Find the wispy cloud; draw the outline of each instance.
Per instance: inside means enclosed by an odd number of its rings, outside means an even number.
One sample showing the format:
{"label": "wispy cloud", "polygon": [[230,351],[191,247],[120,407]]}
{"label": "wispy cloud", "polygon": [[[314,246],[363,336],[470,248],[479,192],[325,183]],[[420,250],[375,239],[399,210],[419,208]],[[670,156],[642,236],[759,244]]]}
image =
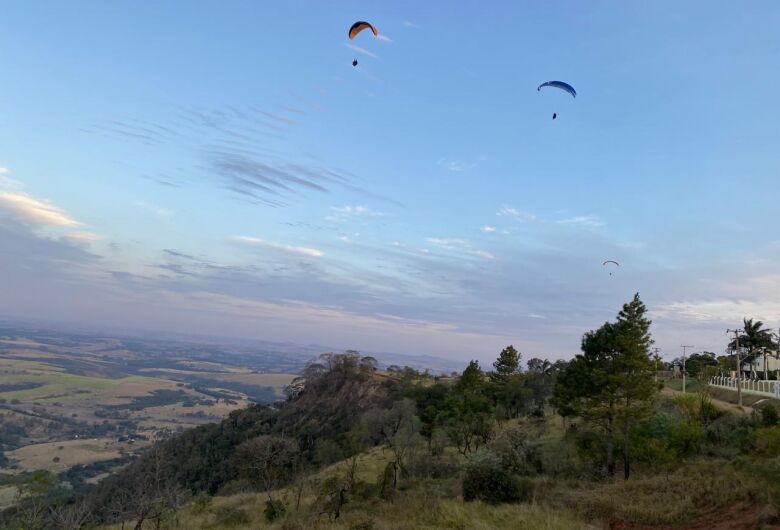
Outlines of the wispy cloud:
{"label": "wispy cloud", "polygon": [[556,221],[557,224],[564,225],[571,225],[589,228],[594,228],[604,226],[604,221],[600,217],[593,215],[586,215],[584,216],[577,216],[569,218]]}
{"label": "wispy cloud", "polygon": [[64,227],[75,227],[81,224],[69,216],[62,210],[49,202],[36,199],[24,193],[18,192],[0,192],[0,208],[2,208],[24,221],[35,224],[42,225],[50,225]]}
{"label": "wispy cloud", "polygon": [[291,254],[313,257],[320,257],[324,255],[323,251],[314,248],[286,245],[267,241],[259,238],[248,236],[235,236],[231,239],[238,242],[254,246],[267,248]]}
{"label": "wispy cloud", "polygon": [[485,225],[480,230],[484,233],[491,233],[496,232],[496,228],[495,226]]}
{"label": "wispy cloud", "polygon": [[381,212],[375,211],[363,205],[347,205],[339,207],[331,207],[332,214],[327,217],[328,220],[344,219],[354,217],[364,217],[368,218],[383,217],[385,214]]}
{"label": "wispy cloud", "polygon": [[469,240],[457,238],[446,238],[428,237],[425,241],[441,249],[465,254],[483,259],[492,260],[496,257],[491,253],[484,250],[474,248],[472,244]]}
{"label": "wispy cloud", "polygon": [[171,220],[174,214],[172,210],[160,207],[154,204],[143,201],[137,201],[132,204],[137,207],[145,211],[166,222]]}
{"label": "wispy cloud", "polygon": [[231,149],[215,148],[208,152],[212,169],[224,178],[229,189],[247,198],[273,206],[285,205],[284,196],[298,193],[303,190],[326,192],[328,185],[338,184],[345,185],[348,180],[336,172],[322,168],[304,166],[297,164],[272,164],[259,160],[257,156]]}
{"label": "wispy cloud", "polygon": [[421,27],[420,26],[408,20],[404,20],[403,22],[403,26],[407,28],[414,29],[418,29]]}
{"label": "wispy cloud", "polygon": [[537,220],[536,216],[530,213],[506,206],[502,206],[496,215],[504,217],[509,217],[519,221],[525,222],[529,222]]}
{"label": "wispy cloud", "polygon": [[477,250],[470,251],[471,254],[478,257],[485,259],[491,260],[495,259],[495,255],[489,252],[482,250],[477,249]]}
{"label": "wispy cloud", "polygon": [[99,235],[86,231],[79,231],[66,234],[62,237],[74,243],[81,244],[88,244],[92,243],[101,239]]}
{"label": "wispy cloud", "polygon": [[437,161],[437,165],[453,172],[467,172],[477,167],[481,158],[479,159],[468,161],[442,158]]}
{"label": "wispy cloud", "polygon": [[358,46],[351,44],[347,43],[343,45],[352,50],[370,57],[374,58],[378,58],[379,57],[375,54],[359,46]]}
{"label": "wispy cloud", "polygon": [[720,300],[694,301],[675,302],[657,306],[650,312],[654,317],[671,318],[683,318],[696,321],[709,322],[715,321],[725,323],[738,322],[745,317],[756,318],[763,321],[780,321],[780,302],[774,301],[761,301],[741,299],[722,299]]}
{"label": "wispy cloud", "polygon": [[356,238],[360,236],[360,233],[356,232],[355,232],[351,234],[347,234],[343,233],[338,235],[337,238],[342,241],[348,243],[352,243],[354,239],[352,238]]}
{"label": "wispy cloud", "polygon": [[394,41],[390,38],[387,36],[383,34],[381,34],[377,36],[378,40],[388,43],[393,43]]}

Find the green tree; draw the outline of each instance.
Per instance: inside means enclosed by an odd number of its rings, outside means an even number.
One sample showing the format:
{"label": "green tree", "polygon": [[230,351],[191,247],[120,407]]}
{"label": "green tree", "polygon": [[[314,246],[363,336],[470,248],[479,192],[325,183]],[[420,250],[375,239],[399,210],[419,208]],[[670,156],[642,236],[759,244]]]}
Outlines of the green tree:
{"label": "green tree", "polygon": [[511,344],[502,350],[493,365],[495,371],[489,375],[492,381],[505,381],[512,376],[519,373],[520,367],[521,355]]}
{"label": "green tree", "polygon": [[455,386],[456,391],[461,394],[481,392],[485,384],[484,374],[479,365],[478,361],[472,360],[463,372],[457,382]]}
{"label": "green tree", "polygon": [[438,383],[430,386],[416,386],[411,393],[412,397],[415,401],[417,413],[421,423],[420,434],[427,440],[429,453],[433,451],[433,439],[435,431],[445,425],[447,418],[453,417],[456,412],[456,402],[452,395],[452,388],[444,384]]}
{"label": "green tree", "polygon": [[646,317],[647,310],[637,293],[630,302],[624,305],[614,323],[607,322],[597,330],[586,333],[582,341],[582,354],[577,355],[560,375],[555,386],[553,402],[563,416],[578,416],[603,428],[606,438],[605,470],[608,475],[615,475],[614,444],[616,431],[622,431],[623,441],[624,475],[627,479],[630,473],[630,432],[636,422],[648,412],[650,400],[657,390],[653,378],[653,365],[648,351],[652,341],[649,333],[650,321]]}
{"label": "green tree", "polygon": [[694,353],[686,359],[686,371],[688,376],[695,378],[706,375],[706,367],[718,367],[718,361],[714,353],[704,351],[706,352]]}
{"label": "green tree", "polygon": [[654,379],[654,367],[650,354],[650,347],[653,343],[649,330],[651,322],[646,316],[647,309],[637,292],[631,301],[625,305],[618,315],[615,330],[615,343],[617,354],[614,359],[613,382],[618,399],[618,416],[621,422],[623,438],[624,478],[628,479],[630,472],[630,433],[636,422],[650,412],[650,401],[658,389]]}
{"label": "green tree", "polygon": [[463,454],[473,451],[489,439],[492,429],[494,409],[485,393],[488,386],[483,373],[477,361],[472,360],[463,372],[454,388],[453,403],[449,414],[443,419],[449,436]]}

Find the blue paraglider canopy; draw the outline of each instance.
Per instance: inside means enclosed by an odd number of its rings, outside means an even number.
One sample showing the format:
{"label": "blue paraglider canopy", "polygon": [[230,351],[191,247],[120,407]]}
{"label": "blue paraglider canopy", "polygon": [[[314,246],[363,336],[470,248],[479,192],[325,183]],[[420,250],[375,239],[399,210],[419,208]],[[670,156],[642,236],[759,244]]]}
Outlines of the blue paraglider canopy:
{"label": "blue paraglider canopy", "polygon": [[544,87],[553,87],[558,88],[567,92],[571,95],[576,98],[576,90],[570,85],[564,82],[560,81],[549,81],[540,85],[537,90],[540,91]]}

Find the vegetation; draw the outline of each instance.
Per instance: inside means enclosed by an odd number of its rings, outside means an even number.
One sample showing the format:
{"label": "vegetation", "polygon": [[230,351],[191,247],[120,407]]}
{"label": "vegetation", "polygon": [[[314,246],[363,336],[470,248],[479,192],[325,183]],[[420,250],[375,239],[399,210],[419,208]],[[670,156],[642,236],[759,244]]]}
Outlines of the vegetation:
{"label": "vegetation", "polygon": [[83,479],[103,468],[81,469],[67,490],[59,485],[62,477],[18,475],[1,486],[18,488],[18,505],[3,514],[5,528],[83,528],[89,525],[110,528],[254,528],[301,529],[324,525],[345,529],[434,528],[584,528],[588,525],[633,528],[642,525],[694,525],[696,529],[737,521],[745,527],[774,524],[780,501],[780,428],[777,408],[767,404],[750,415],[730,413],[717,407],[705,384],[689,395],[661,396],[649,352],[652,340],[645,306],[637,295],[624,305],[615,320],[583,335],[582,352],[567,364],[532,358],[522,367],[522,354],[511,345],[502,350],[488,373],[474,360],[456,377],[437,377],[406,367],[382,374],[373,360],[352,352],[322,355],[311,362],[288,388],[288,399],[270,406],[255,405],[231,413],[224,421],[194,428],[150,447],[143,456],[93,487]]}

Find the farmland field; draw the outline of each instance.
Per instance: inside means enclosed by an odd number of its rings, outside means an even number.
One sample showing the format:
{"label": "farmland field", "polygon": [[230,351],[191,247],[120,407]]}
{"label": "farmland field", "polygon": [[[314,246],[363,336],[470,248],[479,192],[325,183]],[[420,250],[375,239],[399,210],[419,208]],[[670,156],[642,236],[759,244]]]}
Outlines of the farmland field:
{"label": "farmland field", "polygon": [[[285,386],[296,376],[279,370],[286,367],[296,371],[304,365],[306,357],[257,352],[256,356],[245,346],[234,348],[159,340],[126,339],[0,328],[0,457],[0,478],[20,476],[39,470],[92,482],[121,465],[155,440],[194,426],[220,420],[234,410],[246,407],[252,402],[267,403],[283,398]],[[4,484],[0,493],[0,506],[15,495],[16,487]]]}

